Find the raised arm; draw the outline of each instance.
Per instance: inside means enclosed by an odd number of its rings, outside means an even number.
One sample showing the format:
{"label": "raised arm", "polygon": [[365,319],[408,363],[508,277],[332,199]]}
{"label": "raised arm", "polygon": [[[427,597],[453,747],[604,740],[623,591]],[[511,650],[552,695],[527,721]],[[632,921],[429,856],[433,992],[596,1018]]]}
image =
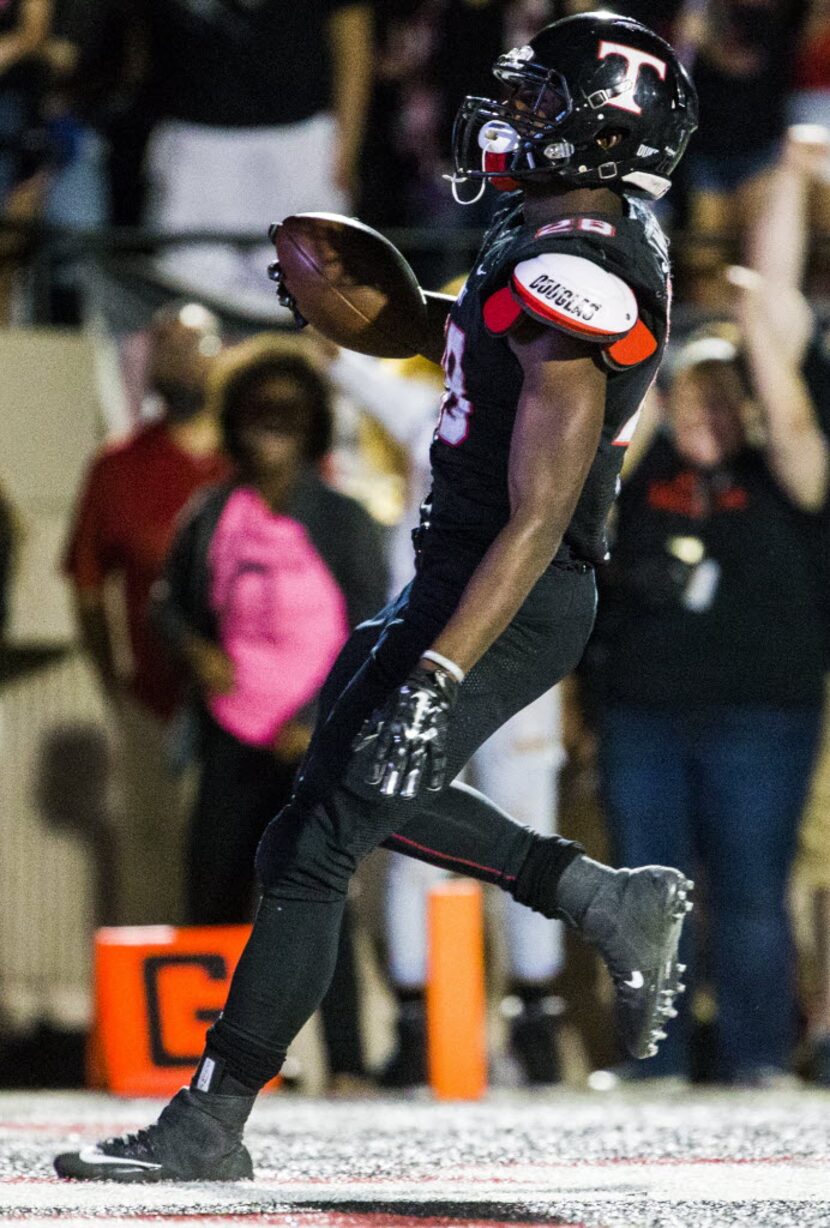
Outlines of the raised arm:
{"label": "raised arm", "polygon": [[815,512],[823,507],[827,499],[830,470],[830,446],[818,423],[813,403],[799,368],[799,355],[779,345],[773,315],[768,308],[769,295],[766,283],[750,270],[732,269],[730,276],[739,294],[737,310],[753,387],[763,415],[766,434],[766,452],[769,466],[790,499],[805,511]]}
{"label": "raised arm", "polygon": [[789,129],[784,154],[774,173],[765,205],[749,237],[749,264],[763,278],[768,288],[764,312],[776,346],[791,363],[800,364],[813,327],[812,311],[801,290],[801,286],[809,243],[808,220],[808,199],[811,182],[817,175],[826,174],[830,153],[830,132],[816,125],[797,125]]}
{"label": "raised arm", "polygon": [[333,107],[338,129],[337,160],[333,175],[337,186],[351,198],[355,193],[357,161],[362,143],[373,77],[373,27],[371,6],[367,3],[354,3],[336,9],[329,18],[328,30],[333,80]]}

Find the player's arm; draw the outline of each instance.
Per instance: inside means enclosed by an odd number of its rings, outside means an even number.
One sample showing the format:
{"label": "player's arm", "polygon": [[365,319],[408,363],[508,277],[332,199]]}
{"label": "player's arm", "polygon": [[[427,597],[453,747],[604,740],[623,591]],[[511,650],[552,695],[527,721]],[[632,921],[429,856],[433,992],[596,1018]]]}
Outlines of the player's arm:
{"label": "player's arm", "polygon": [[606,375],[596,357],[596,347],[559,332],[530,324],[508,342],[522,366],[524,379],[511,444],[509,462],[510,518],[471,577],[457,609],[431,648],[468,672],[511,622],[529,593],[556,554],[597,451],[605,408]]}
{"label": "player's arm", "polygon": [[357,749],[373,748],[368,781],[385,794],[414,798],[424,782],[430,790],[444,787],[446,772],[446,750],[450,715],[462,678],[507,627],[554,556],[571,517],[598,446],[604,414],[606,376],[595,356],[596,349],[565,334],[531,325],[510,343],[522,366],[524,377],[509,457],[510,518],[471,577],[456,610],[423,659],[384,710],[368,720],[355,744]]}

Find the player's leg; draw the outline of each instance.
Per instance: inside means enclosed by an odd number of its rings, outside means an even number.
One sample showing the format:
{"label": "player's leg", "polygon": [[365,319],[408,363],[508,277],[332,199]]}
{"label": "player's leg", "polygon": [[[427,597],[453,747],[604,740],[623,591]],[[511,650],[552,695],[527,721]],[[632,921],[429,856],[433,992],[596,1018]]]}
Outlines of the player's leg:
{"label": "player's leg", "polygon": [[[525,891],[549,916],[557,913],[556,886],[560,873],[578,853],[577,847],[553,837],[546,840],[520,825],[473,790],[456,785],[437,794],[423,793],[416,802],[383,795],[366,783],[370,755],[350,752],[363,720],[406,675],[423,650],[424,628],[397,617],[386,624],[370,655],[342,691],[326,719],[320,723],[293,802],[269,825],[258,851],[257,866],[265,890],[252,935],[237,966],[224,1012],[208,1034],[206,1085],[220,1091],[225,1075],[255,1091],[278,1072],[290,1042],[320,1002],[331,976],[342,910],[350,877],[363,857],[394,834],[401,850],[494,882],[518,895]],[[513,623],[472,670],[460,692],[447,747],[448,775],[454,778],[477,748],[501,725],[577,664],[592,625],[595,598],[592,574],[562,570],[544,578]],[[532,856],[541,843],[548,845],[543,856]]]}
{"label": "player's leg", "polygon": [[[426,1047],[427,896],[432,886],[446,874],[438,867],[408,856],[389,859],[384,905],[390,981],[397,1000],[395,1047],[377,1074],[378,1083],[389,1088],[423,1085],[427,1078]],[[553,688],[515,715],[475,752],[464,774],[516,821],[548,836],[554,832],[557,782],[561,754],[558,689]],[[555,1037],[557,1000],[552,996],[551,982],[561,966],[563,945],[560,927],[508,897],[504,901],[510,981],[503,1008],[509,1019],[510,1046],[529,1082],[555,1082],[558,1076]]]}
{"label": "player's leg", "polygon": [[[250,1160],[240,1138],[257,1092],[279,1070],[290,1042],[320,1003],[332,976],[349,879],[361,857],[406,823],[419,804],[383,796],[365,783],[367,756],[352,756],[351,745],[365,718],[403,681],[437,631],[427,623],[407,622],[402,607],[394,607],[373,626],[364,624],[350,639],[323,694],[323,709],[293,802],[271,823],[259,849],[258,864],[264,892],[251,935],[235,972],[224,1013],[210,1031],[206,1051],[192,1086],[180,1092],[155,1124],[139,1135],[105,1141],[99,1148],[57,1157],[58,1173],[77,1178],[134,1181],[249,1176]],[[458,705],[449,754],[453,775],[498,725],[557,679],[563,660],[569,669],[580,656],[593,619],[594,595],[592,578],[575,573],[556,577],[543,587],[543,610],[530,603],[532,617],[495,645],[470,675]],[[498,862],[480,870],[512,883],[518,880],[533,836],[498,812],[498,832],[486,845]],[[478,804],[472,794],[452,792],[460,817],[462,860],[474,861]],[[538,653],[532,669],[521,669],[522,661]],[[463,855],[470,843],[474,856]]]}
{"label": "player's leg", "polygon": [[[416,803],[382,796],[365,784],[365,763],[353,756],[345,779],[315,801],[317,764],[309,764],[305,793],[269,826],[258,853],[258,867],[266,890],[254,930],[236,972],[224,1013],[209,1034],[208,1055],[216,1058],[220,1088],[222,1071],[253,1090],[275,1075],[290,1041],[316,1006],[330,976],[342,903],[350,876],[360,859],[380,843],[498,885],[546,917],[564,917],[600,948],[617,986],[618,1023],[629,1050],[645,1057],[662,1012],[677,989],[675,955],[687,883],[679,872],[660,869],[617,873],[582,856],[577,845],[525,829],[476,791],[457,784],[436,794],[424,793]],[[475,750],[496,728],[577,664],[593,619],[593,578],[566,572],[552,578],[467,677],[454,715],[448,747],[449,773],[454,777]],[[362,699],[376,704],[374,669],[386,667],[382,650],[406,628],[388,628],[375,653],[338,702],[327,723],[333,760],[339,742],[330,739],[338,721],[353,734],[353,713],[339,710]]]}
{"label": "player's leg", "polygon": [[[630,1010],[629,1000],[650,1004],[675,968],[666,955],[668,914],[683,880],[671,871],[646,876],[645,891],[585,858],[565,842],[526,831],[474,792],[455,787],[414,802],[383,796],[365,783],[366,759],[351,754],[351,744],[364,719],[407,674],[423,650],[433,629],[407,622],[400,611],[385,625],[373,650],[342,691],[327,718],[321,722],[294,801],[268,828],[257,857],[265,893],[251,935],[235,973],[226,1007],[209,1034],[206,1052],[191,1089],[185,1089],[145,1136],[152,1174],[134,1168],[124,1177],[110,1161],[127,1162],[136,1149],[130,1139],[108,1142],[103,1160],[80,1164],[78,1154],[60,1158],[56,1167],[64,1175],[138,1180],[211,1176],[217,1169],[204,1145],[192,1150],[180,1114],[211,1117],[216,1138],[212,1155],[235,1156],[242,1176],[241,1132],[257,1090],[278,1071],[291,1040],[318,1005],[331,978],[348,881],[360,859],[393,833],[419,847],[418,853],[491,879],[548,917],[565,913],[600,945],[618,981],[642,964],[638,983],[621,990],[623,1007],[641,1029],[654,1019],[642,1005]],[[593,577],[558,570],[539,585],[515,622],[468,675],[455,713],[448,748],[449,771],[454,776],[473,751],[501,724],[576,665],[593,621]],[[429,822],[416,829],[422,840],[411,839],[413,820],[426,814]],[[651,975],[656,946],[663,978]],[[657,912],[664,927],[656,937],[651,934]]]}
{"label": "player's leg", "polygon": [[[395,857],[389,863],[384,905],[390,977],[398,1008],[394,1049],[376,1077],[382,1086],[395,1087],[423,1085],[427,1078],[425,989],[427,962],[427,898],[430,888],[446,874],[437,866],[408,857]],[[555,831],[558,775],[562,754],[559,732],[559,692],[554,687],[511,718],[474,753],[465,776],[515,821],[546,836]],[[510,1049],[526,1081],[538,1084],[559,1081],[556,1037],[559,1003],[550,984],[561,968],[564,944],[561,928],[507,896],[503,900],[509,978],[502,1012],[506,1015]]]}
{"label": "player's leg", "polygon": [[[213,1094],[203,1089],[222,1074],[221,1059],[215,1059],[213,1068],[203,1063],[193,1084],[176,1095],[155,1124],[136,1133],[106,1140],[97,1146],[59,1155],[54,1164],[60,1176],[85,1180],[108,1180],[122,1182],[153,1182],[161,1180],[237,1180],[253,1175],[250,1158],[240,1139],[256,1093],[246,1082],[237,1082],[229,1075],[224,1080],[221,1094]],[[394,602],[375,619],[360,625],[352,634],[333,667],[320,698],[321,713],[318,728],[325,725],[328,712],[351,678],[360,672],[389,619],[395,618],[396,606]],[[316,925],[311,924],[302,951],[314,971],[322,970],[322,989],[329,983],[335,966],[345,890],[322,904],[314,921],[324,912],[331,925],[324,925],[322,944],[315,945]],[[294,967],[281,982],[289,994],[292,989],[292,975],[298,985],[303,978]],[[319,999],[315,992],[312,1006],[305,1012],[303,998],[299,1006],[300,1017],[311,1012]],[[295,934],[298,949],[305,934],[302,920]],[[290,905],[276,905],[277,917],[284,907],[289,928]],[[261,925],[264,901],[257,914],[254,930]],[[316,958],[319,945],[323,958]],[[245,1054],[244,1035],[240,1043]]]}
{"label": "player's leg", "polygon": [[[673,1014],[672,1001],[679,989],[677,946],[688,901],[689,881],[678,871],[650,865],[635,871],[613,871],[582,855],[581,849],[555,836],[544,837],[512,821],[501,808],[474,791],[455,784],[438,795],[423,794],[416,809],[402,812],[402,824],[387,838],[386,846],[502,887],[518,901],[546,917],[563,919],[597,947],[614,981],[616,1026],[627,1052],[640,1058],[653,1055],[663,1035],[663,1022]],[[508,629],[465,680],[451,727],[448,751],[449,773],[456,773],[473,751],[501,724],[576,666],[593,618],[593,578],[552,571],[534,593],[535,602]]]}
{"label": "player's leg", "polygon": [[[349,747],[364,711],[380,702],[382,675],[393,671],[417,633],[399,621],[387,626],[373,654],[344,691],[321,731],[316,760],[307,766],[305,790],[268,829],[258,852],[258,867],[266,891],[254,931],[237,969],[225,1011],[209,1035],[209,1048],[239,1082],[255,1088],[274,1076],[290,1041],[316,1006],[330,976],[340,913],[350,875],[361,858],[383,841],[400,851],[498,885],[545,917],[564,917],[598,945],[618,985],[618,1022],[629,1049],[645,1056],[662,1007],[676,988],[675,952],[686,879],[675,871],[615,873],[582,856],[577,845],[525,829],[477,791],[455,784],[437,794],[423,793],[416,803],[381,796],[365,783],[363,756],[351,756],[346,777],[316,800],[345,739]],[[454,777],[478,747],[503,723],[577,665],[592,624],[594,604],[593,576],[564,571],[549,575],[511,625],[476,666],[461,689],[448,744],[448,775]]]}

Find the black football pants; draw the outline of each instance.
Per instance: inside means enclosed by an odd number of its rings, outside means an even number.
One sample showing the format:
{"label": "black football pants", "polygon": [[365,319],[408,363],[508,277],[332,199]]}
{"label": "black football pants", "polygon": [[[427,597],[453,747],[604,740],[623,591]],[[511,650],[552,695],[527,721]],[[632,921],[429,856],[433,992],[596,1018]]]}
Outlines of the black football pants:
{"label": "black football pants", "polygon": [[[186,885],[188,925],[221,925],[250,923],[255,897],[254,857],[259,840],[274,814],[291,798],[298,761],[282,763],[270,750],[245,744],[220,727],[207,713],[203,714],[199,753],[202,763],[198,793],[190,823]],[[348,903],[343,917],[338,954],[332,982],[319,1007],[329,1075],[362,1075],[364,1068],[358,1004],[359,1000],[351,909]]]}
{"label": "black football pants", "polygon": [[[457,783],[408,801],[384,797],[364,782],[371,753],[354,754],[352,744],[365,719],[401,684],[450,616],[447,612],[416,616],[407,590],[375,619],[356,628],[336,663],[322,692],[320,718],[292,800],[267,827],[256,857],[264,892],[251,936],[237,967],[223,1014],[208,1034],[208,1050],[236,1078],[253,1089],[277,1074],[290,1042],[320,1003],[333,973],[348,883],[360,860],[381,845],[495,884],[549,916],[557,915],[553,897],[558,876],[579,849],[557,837],[543,837],[521,826],[476,791]],[[458,774],[478,747],[507,720],[569,673],[579,663],[596,612],[593,570],[568,565],[551,567],[537,584],[512,623],[465,678],[451,721],[448,754],[448,780]]]}

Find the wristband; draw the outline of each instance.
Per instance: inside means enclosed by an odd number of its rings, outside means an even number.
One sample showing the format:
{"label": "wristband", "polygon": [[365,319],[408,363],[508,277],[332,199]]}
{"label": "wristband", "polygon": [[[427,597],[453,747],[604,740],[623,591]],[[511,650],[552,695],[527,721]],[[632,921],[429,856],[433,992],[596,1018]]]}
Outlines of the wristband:
{"label": "wristband", "polygon": [[426,650],[421,655],[421,659],[429,660],[438,665],[453,677],[457,683],[462,684],[465,678],[465,672],[453,661],[439,653],[433,650]]}

